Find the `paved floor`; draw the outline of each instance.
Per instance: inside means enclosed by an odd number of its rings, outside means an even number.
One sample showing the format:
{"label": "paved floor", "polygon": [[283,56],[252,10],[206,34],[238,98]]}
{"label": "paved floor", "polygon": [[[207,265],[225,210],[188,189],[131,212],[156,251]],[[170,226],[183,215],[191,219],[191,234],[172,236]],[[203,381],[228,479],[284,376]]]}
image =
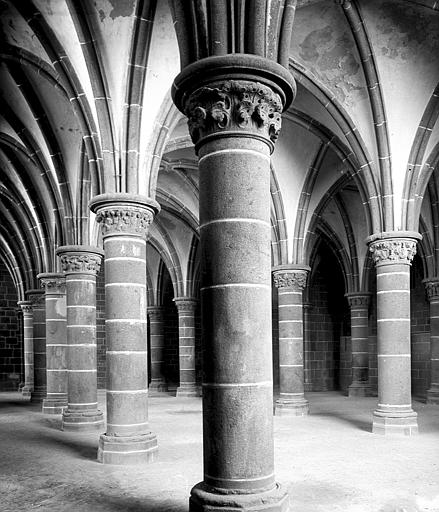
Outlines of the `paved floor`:
{"label": "paved floor", "polygon": [[[191,486],[202,479],[201,406],[200,399],[179,399],[170,396],[150,399],[150,421],[152,429],[158,434],[160,450],[158,461],[146,466],[121,467],[102,465],[96,462],[98,434],[78,434],[59,431],[60,418],[41,414],[39,406],[28,403],[17,393],[0,393],[0,511],[5,512],[38,511],[107,512],[186,512],[188,507],[188,496]],[[289,489],[292,502],[291,512],[439,512],[439,408],[415,402],[414,407],[419,415],[420,435],[409,438],[385,438],[370,433],[371,412],[376,402],[374,398],[349,399],[337,393],[309,393],[311,414],[307,417],[275,417],[276,472],[278,481]]]}

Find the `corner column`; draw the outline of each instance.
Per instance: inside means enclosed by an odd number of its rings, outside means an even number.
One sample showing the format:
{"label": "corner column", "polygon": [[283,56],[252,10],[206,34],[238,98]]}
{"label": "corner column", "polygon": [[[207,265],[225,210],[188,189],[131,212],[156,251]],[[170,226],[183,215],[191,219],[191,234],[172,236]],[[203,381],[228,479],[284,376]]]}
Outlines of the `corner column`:
{"label": "corner column", "polygon": [[33,314],[31,301],[19,301],[17,305],[21,308],[23,315],[23,334],[24,356],[24,385],[21,391],[24,398],[30,397],[34,384],[34,364],[33,341]]}
{"label": "corner column", "polygon": [[369,395],[369,358],[368,317],[368,309],[370,301],[370,293],[350,293],[346,295],[350,308],[351,318],[351,336],[352,358],[352,382],[348,389],[348,393],[349,397],[364,397]]}
{"label": "corner column", "polygon": [[106,433],[101,435],[99,442],[98,461],[104,463],[121,464],[147,463],[155,460],[157,453],[157,437],[150,431],[148,419],[147,316],[146,270],[146,238],[150,224],[160,208],[157,202],[143,196],[120,193],[97,195],[90,203],[91,210],[96,213],[96,221],[100,223],[104,242],[105,263],[107,392],[107,426]]}
{"label": "corner column", "polygon": [[33,360],[34,384],[31,393],[31,402],[42,402],[46,395],[47,390],[46,371],[46,335],[45,312],[45,300],[44,291],[39,289],[27,290],[26,295],[32,304],[33,320]]}
{"label": "corner column", "polygon": [[430,305],[430,387],[427,391],[427,403],[432,404],[439,405],[439,279],[437,278],[423,280],[426,287],[427,295]]}
{"label": "corner column", "polygon": [[103,413],[98,409],[97,392],[97,356],[96,333],[96,276],[99,271],[103,255],[103,251],[96,247],[80,246],[65,246],[57,249],[57,254],[60,258],[61,266],[66,278],[67,339],[68,391],[68,407],[63,411],[62,424],[62,430],[86,431],[103,428]]}
{"label": "corner column", "polygon": [[188,125],[199,158],[200,236],[202,270],[201,295],[203,350],[203,425],[204,480],[191,490],[190,512],[235,511],[239,510],[276,512],[289,510],[289,497],[276,482],[274,473],[272,343],[271,318],[270,156],[280,130],[283,105],[291,101],[294,86],[291,74],[281,66],[267,59],[249,55],[230,55],[202,59],[186,67],[174,81],[173,100],[189,119]]}
{"label": "corner column", "polygon": [[377,281],[377,345],[378,367],[378,405],[373,414],[373,423],[372,432],[380,434],[393,434],[412,435],[418,433],[417,414],[412,410],[411,397],[410,296],[410,266],[416,251],[417,242],[422,236],[413,232],[385,232],[369,237],[368,241],[372,257],[376,265]]}
{"label": "corner column", "polygon": [[150,333],[151,383],[150,381],[149,390],[150,393],[161,393],[167,391],[167,385],[164,373],[165,359],[164,313],[164,309],[163,306],[149,306],[147,310],[149,319]]}
{"label": "corner column", "polygon": [[67,361],[67,330],[66,307],[66,293],[65,278],[64,274],[56,273],[44,273],[37,276],[45,290],[46,316],[46,355],[47,377],[47,396],[43,401],[42,412],[48,414],[61,414],[67,406],[67,384],[68,380]]}
{"label": "corner column", "polygon": [[195,350],[195,311],[197,304],[197,300],[189,297],[180,297],[174,299],[178,311],[179,325],[179,368],[180,384],[176,393],[176,397],[194,397],[200,395],[196,385]]}
{"label": "corner column", "polygon": [[304,350],[303,327],[303,290],[306,285],[307,275],[311,268],[292,265],[281,265],[273,269],[274,284],[278,290],[279,314],[279,356],[280,378],[280,396],[275,405],[275,415],[281,415],[288,414],[296,416],[303,416],[309,414],[309,405],[304,396]]}

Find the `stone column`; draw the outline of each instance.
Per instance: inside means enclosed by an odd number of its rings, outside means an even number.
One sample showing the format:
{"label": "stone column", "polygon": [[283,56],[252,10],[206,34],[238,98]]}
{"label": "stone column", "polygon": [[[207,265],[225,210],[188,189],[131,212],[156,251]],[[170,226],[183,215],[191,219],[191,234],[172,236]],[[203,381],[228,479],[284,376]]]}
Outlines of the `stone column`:
{"label": "stone column", "polygon": [[312,391],[312,386],[311,365],[309,357],[310,351],[310,345],[309,347],[310,339],[309,333],[310,331],[310,313],[313,306],[308,302],[304,302],[302,306],[303,308],[303,319],[304,341],[304,392]]}
{"label": "stone column", "polygon": [[281,265],[273,269],[274,283],[278,290],[279,316],[279,356],[280,378],[280,396],[275,405],[275,415],[288,414],[298,416],[303,416],[309,414],[309,405],[304,396],[304,356],[303,321],[303,290],[306,285],[307,275],[311,268],[295,265]]}
{"label": "stone column", "polygon": [[359,396],[364,397],[369,395],[369,357],[368,318],[368,310],[370,299],[370,293],[359,292],[345,294],[350,307],[351,319],[351,336],[352,358],[352,382],[348,390],[349,397],[355,397]]}
{"label": "stone column", "polygon": [[204,59],[185,68],[176,79],[173,88],[174,102],[189,118],[189,129],[199,158],[200,232],[201,255],[203,265],[201,292],[203,346],[203,424],[204,480],[191,490],[190,507],[191,512],[248,510],[255,511],[288,511],[288,496],[275,482],[273,452],[273,404],[271,304],[270,195],[270,156],[280,129],[282,107],[285,101],[285,91],[292,92],[292,76],[280,66],[266,59],[250,56],[231,55]]}
{"label": "stone column", "polygon": [[26,296],[32,304],[33,320],[33,358],[34,382],[33,389],[31,393],[31,402],[42,402],[46,395],[47,386],[46,375],[46,338],[45,315],[45,300],[44,291],[39,289],[34,289],[26,291]]}
{"label": "stone column", "polygon": [[67,364],[67,331],[66,308],[66,295],[65,278],[64,274],[56,273],[42,273],[37,276],[45,290],[46,318],[46,358],[47,396],[43,401],[42,412],[48,414],[61,414],[67,406],[67,383],[68,379]]}
{"label": "stone column", "polygon": [[62,429],[80,431],[103,429],[103,413],[98,409],[97,394],[97,356],[96,333],[96,276],[99,271],[104,252],[97,247],[80,246],[64,246],[57,249],[57,254],[60,258],[62,269],[66,277],[67,340],[68,390],[68,407],[63,411],[62,424]]}
{"label": "stone column", "polygon": [[195,350],[195,311],[197,304],[197,300],[189,297],[180,297],[174,299],[178,312],[179,324],[179,366],[180,384],[176,393],[176,397],[190,397],[199,396],[199,391],[196,385]]}
{"label": "stone column", "polygon": [[101,224],[104,243],[105,259],[107,393],[107,430],[99,439],[98,461],[103,463],[124,464],[151,462],[157,455],[157,437],[150,430],[148,420],[147,316],[146,265],[146,238],[150,224],[160,207],[155,201],[143,196],[119,193],[98,195],[90,202],[90,207],[96,214],[96,221]]}
{"label": "stone column", "polygon": [[24,397],[30,397],[34,384],[34,363],[33,340],[33,314],[31,301],[19,301],[18,304],[21,308],[23,313],[23,340],[24,350],[23,348],[24,356],[24,385],[21,391]]}
{"label": "stone column", "polygon": [[427,403],[439,405],[439,281],[438,277],[433,279],[427,279],[423,281],[425,283],[428,299],[430,303],[430,387],[427,391]]}
{"label": "stone column", "polygon": [[167,385],[164,373],[165,367],[165,347],[164,324],[164,310],[163,306],[149,306],[147,310],[149,318],[150,334],[150,349],[151,371],[151,381],[149,387],[150,394],[153,393],[167,392]]}
{"label": "stone column", "polygon": [[418,433],[417,414],[412,410],[411,399],[410,296],[410,265],[415,254],[417,241],[421,238],[416,232],[386,232],[369,237],[370,250],[376,266],[377,278],[377,345],[378,367],[378,405],[373,414],[373,432],[381,434],[397,434],[410,435]]}

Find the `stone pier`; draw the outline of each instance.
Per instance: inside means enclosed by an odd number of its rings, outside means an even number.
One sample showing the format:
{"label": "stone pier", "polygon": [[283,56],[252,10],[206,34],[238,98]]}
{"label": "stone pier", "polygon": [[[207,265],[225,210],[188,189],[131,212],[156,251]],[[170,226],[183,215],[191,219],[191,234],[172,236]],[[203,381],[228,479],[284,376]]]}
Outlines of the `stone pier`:
{"label": "stone pier", "polygon": [[37,276],[45,290],[46,316],[46,356],[47,378],[47,396],[43,401],[42,412],[48,414],[61,414],[67,407],[67,386],[68,382],[67,359],[67,330],[66,307],[66,295],[65,278],[64,274],[56,273],[44,273]]}
{"label": "stone pier", "polygon": [[33,362],[34,382],[33,389],[31,393],[31,402],[42,402],[46,396],[47,389],[46,372],[46,346],[45,299],[44,290],[36,289],[26,291],[26,296],[32,304],[33,320]]}
{"label": "stone pier", "polygon": [[418,433],[417,414],[412,410],[411,397],[410,296],[410,266],[416,251],[417,241],[422,237],[417,233],[400,231],[402,232],[386,232],[371,236],[368,240],[373,259],[376,265],[377,281],[377,330],[378,382],[378,405],[373,414],[373,432],[380,434],[395,434],[410,435]]}
{"label": "stone pier", "polygon": [[369,343],[368,332],[369,328],[368,319],[368,310],[370,299],[370,293],[355,292],[346,295],[350,308],[351,318],[351,336],[352,358],[352,382],[348,390],[349,397],[365,396],[369,396]]}
{"label": "stone pier", "polygon": [[81,431],[103,429],[103,413],[98,409],[97,396],[97,357],[96,334],[96,276],[99,271],[103,255],[103,251],[95,247],[81,246],[64,246],[57,249],[57,254],[60,258],[62,269],[66,277],[67,336],[68,394],[68,407],[63,412],[62,429]]}
{"label": "stone pier", "polygon": [[279,357],[280,395],[275,404],[275,415],[288,414],[298,416],[303,416],[309,414],[309,406],[304,394],[304,356],[303,321],[303,290],[306,285],[307,275],[311,268],[295,265],[281,265],[273,269],[274,282],[278,292],[279,324]]}
{"label": "stone pier", "polygon": [[23,315],[23,334],[24,356],[24,385],[21,392],[24,397],[31,397],[31,393],[34,385],[34,362],[33,339],[33,320],[32,301],[19,301],[17,305],[21,308]]}
{"label": "stone pier", "polygon": [[427,279],[423,281],[426,287],[427,295],[430,305],[430,386],[427,392],[427,403],[439,405],[439,278]]}
{"label": "stone pier", "polygon": [[176,397],[188,397],[199,396],[199,391],[196,384],[195,349],[195,311],[197,304],[197,300],[189,297],[180,297],[174,299],[178,312],[179,324],[179,369],[180,383],[176,393]]}
{"label": "stone pier", "polygon": [[164,306],[149,306],[147,310],[149,319],[150,333],[150,349],[151,371],[151,381],[149,387],[149,393],[161,393],[167,391],[167,383],[164,375],[165,365],[165,346],[164,323]]}
{"label": "stone pier", "polygon": [[99,439],[98,462],[112,464],[124,464],[147,463],[153,461],[157,454],[157,437],[150,429],[148,419],[147,316],[146,263],[146,238],[150,224],[160,208],[158,203],[143,196],[119,193],[95,196],[89,206],[96,215],[96,220],[101,226],[104,243],[105,257],[106,333],[107,387],[107,430]]}

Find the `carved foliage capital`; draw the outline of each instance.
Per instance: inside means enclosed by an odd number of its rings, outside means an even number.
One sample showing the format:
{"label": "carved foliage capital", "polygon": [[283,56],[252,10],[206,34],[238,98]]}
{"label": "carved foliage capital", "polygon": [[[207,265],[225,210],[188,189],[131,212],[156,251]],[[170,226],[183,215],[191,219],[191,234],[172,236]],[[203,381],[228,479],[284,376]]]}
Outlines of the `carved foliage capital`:
{"label": "carved foliage capital", "polygon": [[147,310],[148,316],[156,321],[160,321],[163,320],[164,314],[164,307],[162,306],[148,306]]}
{"label": "carved foliage capital", "polygon": [[146,236],[148,232],[149,226],[153,220],[153,212],[148,209],[139,208],[132,206],[113,206],[115,207],[103,208],[97,212],[96,221],[101,224],[103,236],[115,234],[130,234]]}
{"label": "carved foliage capital", "polygon": [[46,290],[46,294],[61,294],[59,295],[65,294],[66,290],[65,277],[63,276],[56,276],[52,277],[40,277],[41,287]]}
{"label": "carved foliage capital", "polygon": [[193,313],[195,310],[197,306],[198,302],[196,299],[188,298],[175,298],[174,301],[176,305],[178,312],[181,313],[185,312],[186,313]]}
{"label": "carved foliage capital", "polygon": [[426,291],[427,295],[429,301],[439,298],[439,280],[425,280],[424,283],[426,287]]}
{"label": "carved foliage capital", "polygon": [[281,128],[281,120],[282,104],[280,96],[267,86],[260,83],[244,80],[227,80],[229,81],[218,82],[209,87],[204,86],[196,90],[190,95],[185,107],[185,113],[188,118],[188,125],[192,140],[195,144],[203,137],[213,133],[230,130],[240,130],[251,131],[270,139],[275,144]]}
{"label": "carved foliage capital", "polygon": [[362,308],[367,309],[369,305],[370,301],[370,294],[363,293],[365,294],[350,294],[346,295],[349,305],[352,308]]}
{"label": "carved foliage capital", "polygon": [[285,288],[292,288],[298,291],[301,291],[305,288],[307,280],[307,272],[302,270],[296,270],[292,271],[282,271],[274,272],[273,277],[275,286],[280,289]]}
{"label": "carved foliage capital", "polygon": [[99,272],[102,259],[101,255],[97,254],[87,253],[66,253],[60,255],[60,259],[61,265],[63,272],[68,273],[81,273],[96,274]]}
{"label": "carved foliage capital", "polygon": [[416,253],[416,247],[417,243],[415,240],[399,238],[388,239],[378,240],[370,244],[369,248],[372,254],[373,261],[377,264],[386,263],[394,263],[411,264],[413,258]]}
{"label": "carved foliage capital", "polygon": [[32,314],[33,310],[32,303],[29,301],[19,301],[17,304],[21,309],[24,315],[25,314]]}

